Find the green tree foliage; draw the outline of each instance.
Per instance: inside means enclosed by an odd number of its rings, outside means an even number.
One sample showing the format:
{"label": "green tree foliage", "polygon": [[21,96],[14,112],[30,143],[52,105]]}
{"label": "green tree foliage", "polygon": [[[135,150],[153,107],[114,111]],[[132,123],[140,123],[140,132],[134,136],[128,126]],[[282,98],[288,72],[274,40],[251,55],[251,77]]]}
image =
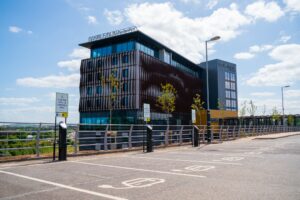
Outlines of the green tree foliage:
{"label": "green tree foliage", "polygon": [[272,110],[272,117],[273,121],[278,122],[280,119],[280,113],[275,106]]}
{"label": "green tree foliage", "polygon": [[[157,97],[157,106],[161,108],[161,110],[168,114],[168,116],[169,116],[169,113],[172,113],[175,109],[175,104],[177,91],[176,90],[173,86],[172,84],[168,83],[164,84],[166,85],[161,84],[161,88],[162,90],[161,95]],[[167,124],[169,124],[169,117],[168,118],[167,116]]]}
{"label": "green tree foliage", "polygon": [[288,120],[288,125],[291,126],[295,125],[294,124],[294,117],[292,115],[288,115],[287,122]]}
{"label": "green tree foliage", "polygon": [[192,103],[191,108],[195,110],[197,112],[201,111],[202,110],[203,110],[204,101],[202,101],[201,96],[200,94],[196,94],[194,98],[193,96],[193,105]]}

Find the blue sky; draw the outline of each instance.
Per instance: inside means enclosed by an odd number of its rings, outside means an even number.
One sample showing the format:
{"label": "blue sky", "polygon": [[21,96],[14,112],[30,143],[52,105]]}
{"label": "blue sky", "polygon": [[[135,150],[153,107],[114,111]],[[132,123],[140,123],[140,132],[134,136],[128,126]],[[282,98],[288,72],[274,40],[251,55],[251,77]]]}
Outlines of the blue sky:
{"label": "blue sky", "polygon": [[203,61],[204,49],[204,41],[215,35],[221,35],[221,40],[209,46],[209,59],[222,59],[237,64],[239,103],[246,101],[253,100],[258,107],[257,114],[261,114],[266,106],[266,114],[270,113],[273,107],[281,108],[281,85],[292,85],[285,90],[285,101],[286,113],[300,113],[300,60],[299,56],[300,48],[300,1],[294,0],[272,1],[242,1],[212,0],[145,1],[139,0],[132,1],[90,0],[46,0],[42,1],[30,0],[2,0],[0,8],[0,40],[1,44],[0,53],[1,58],[0,89],[0,121],[53,122],[54,116],[55,92],[67,92],[70,96],[70,122],[78,122],[79,78],[79,60],[88,57],[88,51],[79,47],[78,44],[87,41],[88,37],[97,34],[134,25],[146,33],[197,63]]}

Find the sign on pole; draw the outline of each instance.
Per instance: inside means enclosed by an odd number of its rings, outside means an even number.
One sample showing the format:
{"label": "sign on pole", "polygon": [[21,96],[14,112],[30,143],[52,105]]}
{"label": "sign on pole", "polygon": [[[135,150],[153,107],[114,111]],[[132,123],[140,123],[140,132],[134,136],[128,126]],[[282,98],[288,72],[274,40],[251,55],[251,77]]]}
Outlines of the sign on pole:
{"label": "sign on pole", "polygon": [[196,122],[196,112],[193,108],[191,112],[192,116],[192,123],[195,124]]}
{"label": "sign on pole", "polygon": [[145,122],[150,122],[150,104],[145,104],[147,103],[143,104],[144,119]]}
{"label": "sign on pole", "polygon": [[67,118],[68,116],[68,94],[66,93],[56,93],[56,116],[58,117],[62,117]]}

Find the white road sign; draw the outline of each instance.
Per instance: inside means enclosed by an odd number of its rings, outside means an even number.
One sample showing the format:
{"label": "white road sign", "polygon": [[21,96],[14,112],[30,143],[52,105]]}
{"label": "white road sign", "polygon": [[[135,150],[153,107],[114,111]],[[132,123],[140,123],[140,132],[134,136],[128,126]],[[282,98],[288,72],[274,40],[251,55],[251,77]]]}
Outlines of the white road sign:
{"label": "white road sign", "polygon": [[144,115],[144,120],[145,122],[149,122],[150,120],[150,104],[145,104],[147,103],[143,104],[143,105],[144,110],[143,108]]}
{"label": "white road sign", "polygon": [[56,93],[56,116],[65,117],[65,119],[68,115],[68,94],[66,93]]}
{"label": "white road sign", "polygon": [[196,112],[193,108],[191,113],[192,115],[192,123],[195,124],[196,122]]}

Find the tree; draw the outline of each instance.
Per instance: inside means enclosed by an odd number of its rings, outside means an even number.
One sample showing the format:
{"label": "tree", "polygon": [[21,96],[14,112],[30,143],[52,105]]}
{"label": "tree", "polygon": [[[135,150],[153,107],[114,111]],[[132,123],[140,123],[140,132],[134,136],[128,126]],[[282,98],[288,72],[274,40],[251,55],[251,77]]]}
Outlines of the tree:
{"label": "tree", "polygon": [[239,111],[239,117],[241,117],[242,118],[241,121],[242,119],[241,124],[243,124],[243,117],[246,115],[247,105],[247,101],[244,101],[241,105]]}
{"label": "tree", "polygon": [[266,113],[266,105],[263,105],[263,108],[262,113],[264,117]]}
{"label": "tree", "polygon": [[194,98],[193,96],[193,105],[192,103],[191,108],[195,110],[197,114],[198,113],[199,113],[201,117],[200,111],[204,109],[204,107],[203,109],[204,101],[202,101],[201,96],[200,94],[196,94]]}
{"label": "tree", "polygon": [[109,97],[109,101],[110,119],[110,124],[112,124],[112,112],[115,107],[116,103],[117,95],[120,89],[122,84],[118,78],[117,71],[116,69],[112,69],[110,74],[108,78],[104,77],[105,76],[99,77],[102,87],[108,90]]}
{"label": "tree", "polygon": [[291,126],[295,125],[294,124],[294,117],[292,115],[288,115],[287,122],[288,120],[288,125]]}
{"label": "tree", "polygon": [[276,107],[276,105],[272,110],[272,119],[275,123],[279,121],[280,119],[280,114]]}
{"label": "tree", "polygon": [[217,104],[219,111],[220,109],[220,117],[222,122],[222,126],[224,122],[224,118],[225,112],[224,114],[225,106],[224,104],[219,98]]}
{"label": "tree", "polygon": [[249,108],[248,106],[247,110],[250,116],[255,116],[257,109],[257,107],[251,99],[249,102]]}
{"label": "tree", "polygon": [[162,90],[161,95],[157,97],[157,106],[161,108],[161,110],[167,113],[167,125],[169,125],[169,114],[173,112],[175,109],[175,104],[177,91],[176,90],[173,86],[172,84],[168,83],[164,84],[166,85],[161,84],[161,88]]}

